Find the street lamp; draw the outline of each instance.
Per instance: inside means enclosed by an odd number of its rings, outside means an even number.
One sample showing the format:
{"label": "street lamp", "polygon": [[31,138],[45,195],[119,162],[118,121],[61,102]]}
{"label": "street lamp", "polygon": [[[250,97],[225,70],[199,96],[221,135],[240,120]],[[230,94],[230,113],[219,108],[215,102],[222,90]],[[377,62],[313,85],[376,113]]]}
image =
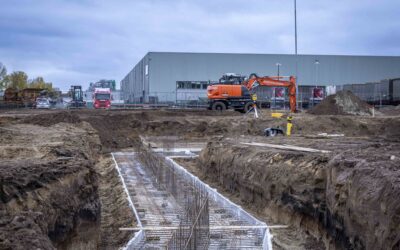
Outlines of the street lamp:
{"label": "street lamp", "polygon": [[320,63],[319,60],[315,60],[315,65],[316,69],[315,73],[316,71],[315,82],[316,80],[315,84],[316,82],[316,88],[318,84],[318,67]]}
{"label": "street lamp", "polygon": [[282,66],[282,64],[278,63],[276,63],[277,69],[277,75],[279,80],[280,72],[280,66]]}
{"label": "street lamp", "polygon": [[294,0],[294,17],[295,21],[294,19],[295,23],[295,54],[297,57],[297,7],[296,0]]}

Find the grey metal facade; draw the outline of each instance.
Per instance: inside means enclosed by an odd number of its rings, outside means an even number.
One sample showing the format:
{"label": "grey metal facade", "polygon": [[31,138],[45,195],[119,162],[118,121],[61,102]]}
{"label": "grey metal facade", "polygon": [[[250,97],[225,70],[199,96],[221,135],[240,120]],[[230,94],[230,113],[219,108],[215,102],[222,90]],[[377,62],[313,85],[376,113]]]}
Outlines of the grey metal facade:
{"label": "grey metal facade", "polygon": [[332,55],[302,55],[274,54],[234,54],[212,53],[185,53],[163,52],[149,52],[125,77],[121,82],[121,88],[125,101],[134,102],[149,102],[153,98],[174,102],[177,98],[177,81],[217,81],[223,73],[236,73],[247,75],[254,73],[261,75],[277,75],[277,68],[276,63],[280,63],[280,75],[298,75],[298,85],[337,85],[375,82],[384,79],[400,77],[400,56],[354,56]]}

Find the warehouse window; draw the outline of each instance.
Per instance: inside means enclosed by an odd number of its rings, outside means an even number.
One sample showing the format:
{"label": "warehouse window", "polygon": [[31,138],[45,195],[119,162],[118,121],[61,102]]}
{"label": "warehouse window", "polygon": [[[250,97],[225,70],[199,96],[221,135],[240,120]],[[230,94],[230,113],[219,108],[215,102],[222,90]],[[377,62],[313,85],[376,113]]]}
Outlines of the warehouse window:
{"label": "warehouse window", "polygon": [[177,82],[177,89],[184,89],[184,84],[185,86],[184,82]]}
{"label": "warehouse window", "polygon": [[201,85],[201,83],[199,82],[192,82],[192,89],[200,89]]}
{"label": "warehouse window", "polygon": [[177,89],[207,89],[208,83],[204,81],[177,81]]}

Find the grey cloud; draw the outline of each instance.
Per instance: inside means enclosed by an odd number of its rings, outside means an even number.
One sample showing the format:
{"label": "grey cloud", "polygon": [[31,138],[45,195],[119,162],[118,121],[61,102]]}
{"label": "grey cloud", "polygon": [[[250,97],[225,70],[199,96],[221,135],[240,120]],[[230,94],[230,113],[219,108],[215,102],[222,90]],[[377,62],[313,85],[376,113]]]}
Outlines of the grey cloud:
{"label": "grey cloud", "polygon": [[[272,0],[268,1],[256,0],[220,0],[212,1],[190,0],[123,0],[117,1],[95,0],[75,1],[59,0],[22,0],[3,2],[0,11],[0,60],[12,70],[26,70],[31,77],[36,77],[38,73],[66,90],[71,83],[85,85],[89,82],[102,78],[113,78],[119,81],[147,51],[173,51],[259,53],[293,53],[293,1]],[[362,1],[324,1],[298,0],[299,52],[310,54],[364,54],[395,55],[400,53],[399,35],[400,25],[397,13],[400,4],[397,0],[374,1],[370,0]]]}

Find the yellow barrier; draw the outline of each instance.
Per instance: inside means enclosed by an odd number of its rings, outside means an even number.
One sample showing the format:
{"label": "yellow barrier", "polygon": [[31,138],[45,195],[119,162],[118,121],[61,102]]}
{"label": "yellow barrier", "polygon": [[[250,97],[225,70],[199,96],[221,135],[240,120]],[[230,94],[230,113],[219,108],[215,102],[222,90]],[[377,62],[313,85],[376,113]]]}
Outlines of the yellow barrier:
{"label": "yellow barrier", "polygon": [[271,113],[271,116],[275,118],[281,118],[283,115],[283,113]]}

